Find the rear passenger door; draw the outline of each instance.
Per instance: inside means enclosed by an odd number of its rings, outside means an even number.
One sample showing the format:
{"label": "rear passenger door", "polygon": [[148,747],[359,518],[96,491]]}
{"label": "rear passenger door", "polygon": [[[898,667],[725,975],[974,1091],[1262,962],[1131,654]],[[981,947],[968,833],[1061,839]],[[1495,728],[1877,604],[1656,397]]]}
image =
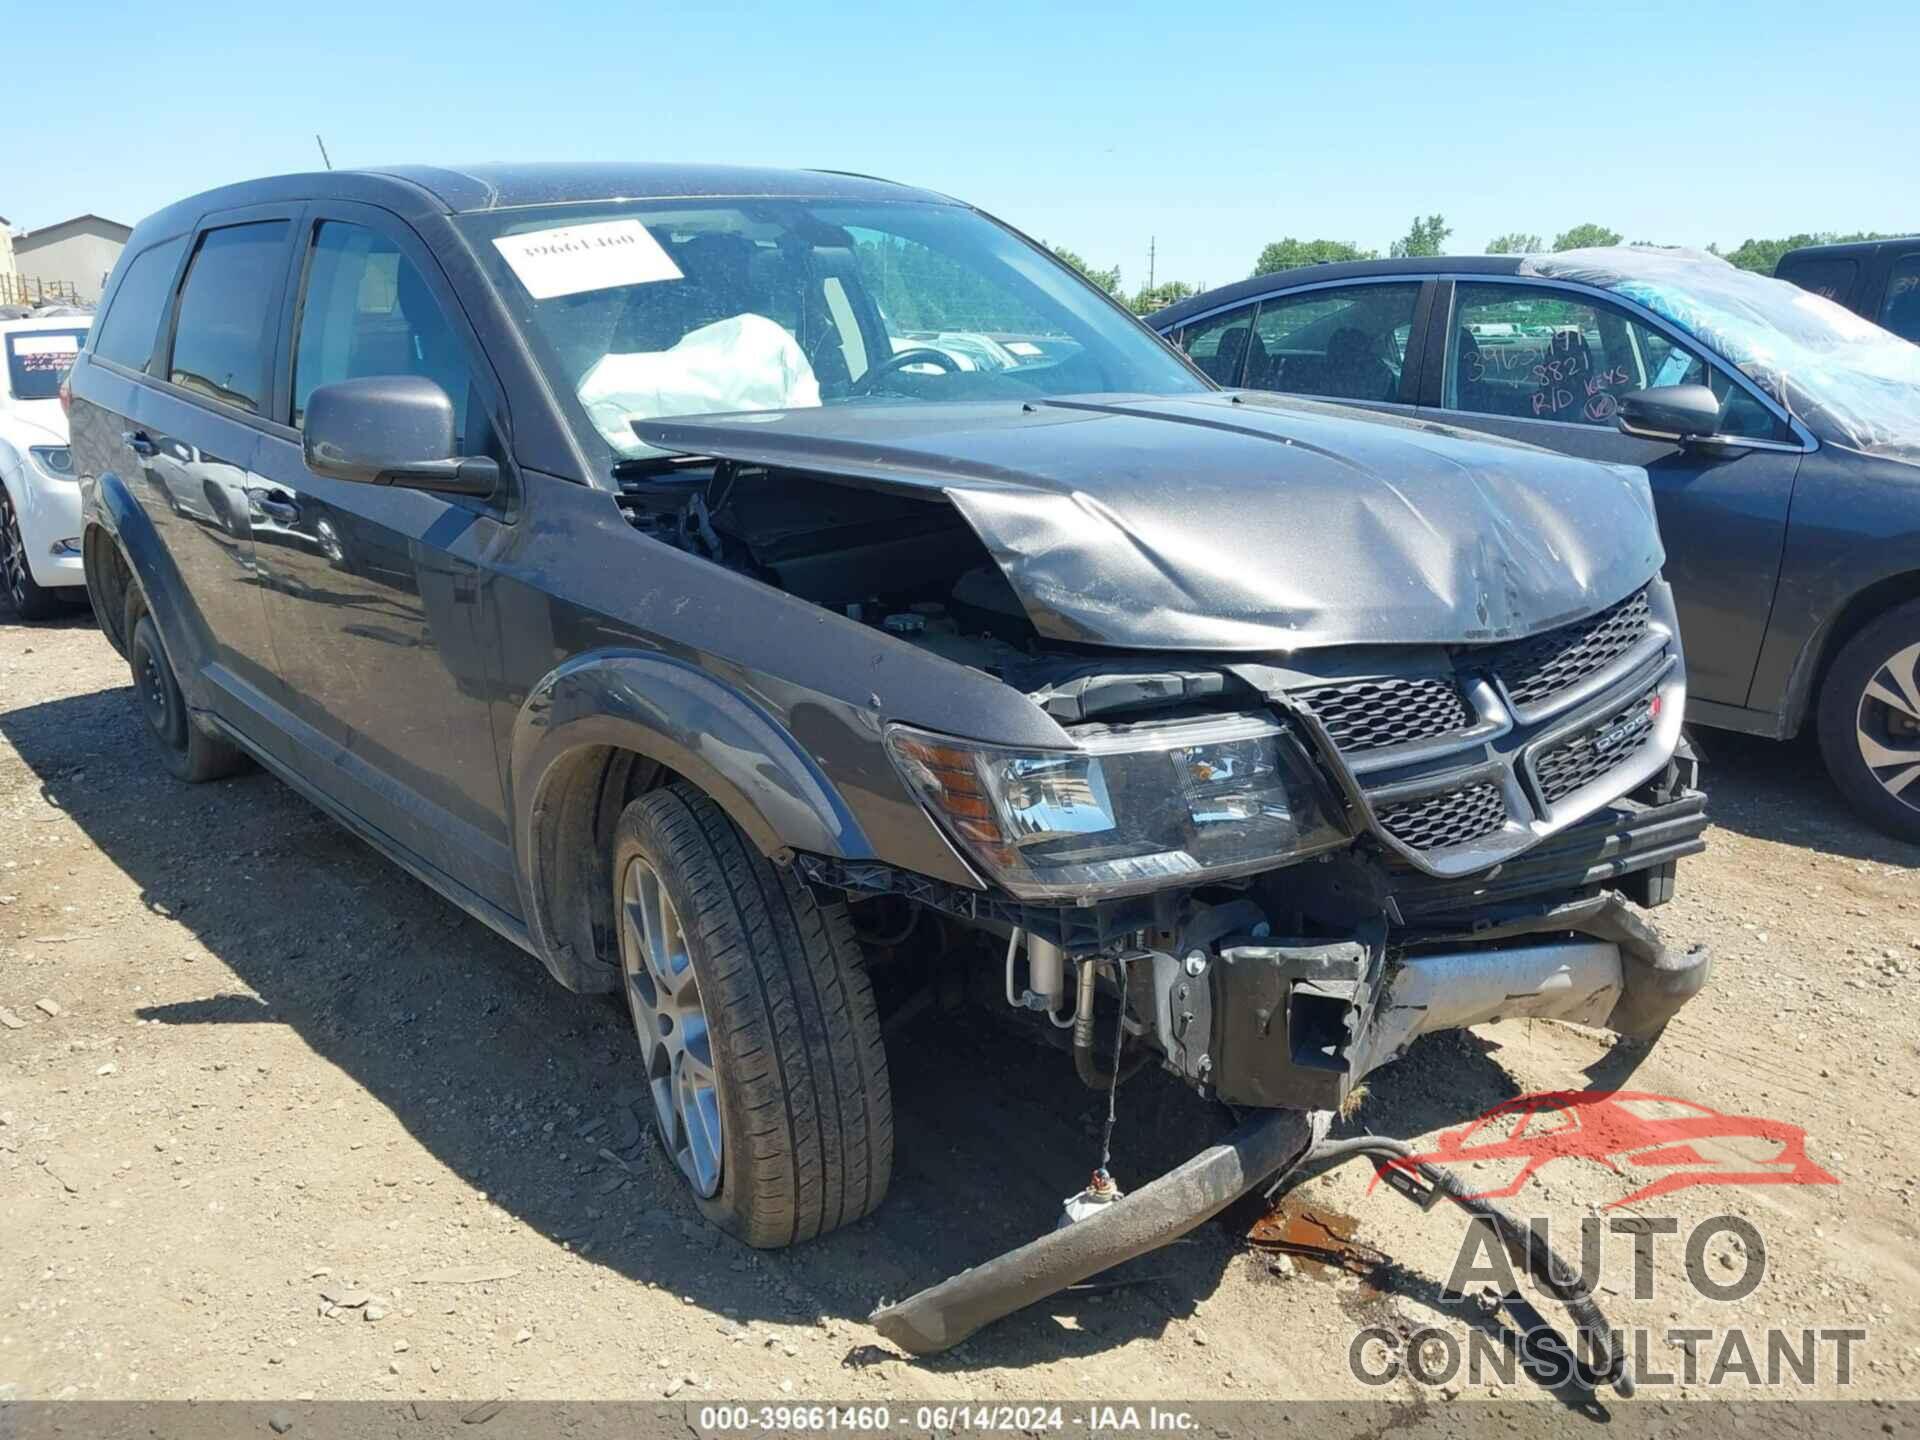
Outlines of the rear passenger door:
{"label": "rear passenger door", "polygon": [[[1644,466],[1651,481],[1687,655],[1690,693],[1699,700],[1743,708],[1769,617],[1784,544],[1788,510],[1805,442],[1744,381],[1661,322],[1584,289],[1533,282],[1462,279],[1435,301],[1434,316],[1449,321],[1445,333],[1429,337],[1428,355],[1443,355],[1439,376],[1427,376],[1425,399],[1438,418],[1585,458]],[[1683,445],[1626,435],[1617,428],[1618,396],[1635,388],[1704,383],[1722,400],[1720,431],[1727,445]]]}
{"label": "rear passenger door", "polygon": [[265,711],[278,683],[247,497],[254,459],[271,409],[273,364],[287,260],[297,207],[269,206],[224,213],[202,220],[148,370],[152,383],[135,387],[121,433],[123,473],[141,475],[140,498],[182,583],[180,597],[154,597],[169,631],[176,669],[194,670],[212,683],[206,699],[222,717],[260,744],[271,738]]}
{"label": "rear passenger door", "polygon": [[463,454],[492,454],[507,472],[501,394],[438,267],[409,229],[383,211],[344,203],[315,203],[303,221],[290,271],[291,333],[282,351],[281,409],[257,456],[256,528],[262,564],[272,575],[270,623],[300,742],[300,766],[314,783],[405,848],[509,913],[518,912],[488,701],[493,679],[483,638],[489,597],[482,566],[509,534],[509,504],[334,479],[315,474],[304,464],[301,429],[308,398],[320,384],[383,375],[426,376],[453,398]]}

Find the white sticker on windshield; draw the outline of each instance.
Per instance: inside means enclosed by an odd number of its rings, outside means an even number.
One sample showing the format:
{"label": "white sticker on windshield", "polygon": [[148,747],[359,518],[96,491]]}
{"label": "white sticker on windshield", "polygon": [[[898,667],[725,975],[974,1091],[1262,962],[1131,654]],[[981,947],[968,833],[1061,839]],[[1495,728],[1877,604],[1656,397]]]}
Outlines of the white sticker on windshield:
{"label": "white sticker on windshield", "polygon": [[682,273],[644,226],[636,220],[622,220],[547,229],[495,238],[493,243],[533,298],[542,299],[627,285],[684,278]]}
{"label": "white sticker on windshield", "polygon": [[40,336],[15,333],[11,347],[17,355],[24,356],[77,354],[81,338],[71,334]]}

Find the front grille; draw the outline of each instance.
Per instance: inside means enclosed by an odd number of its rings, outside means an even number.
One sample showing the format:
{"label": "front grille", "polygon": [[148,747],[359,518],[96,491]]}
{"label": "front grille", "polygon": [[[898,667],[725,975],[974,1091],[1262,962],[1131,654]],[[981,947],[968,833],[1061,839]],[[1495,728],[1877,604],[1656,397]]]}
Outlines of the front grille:
{"label": "front grille", "polygon": [[1342,753],[1358,753],[1469,730],[1474,722],[1454,681],[1436,678],[1388,678],[1325,685],[1293,693],[1310,709]]}
{"label": "front grille", "polygon": [[1487,656],[1515,706],[1528,706],[1547,699],[1598,672],[1623,655],[1649,631],[1650,609],[1645,589],[1597,615],[1521,641],[1493,648]]}
{"label": "front grille", "polygon": [[1380,807],[1376,813],[1381,825],[1398,840],[1417,850],[1432,850],[1465,843],[1498,831],[1509,817],[1500,790],[1491,784],[1479,784],[1452,791]]}
{"label": "front grille", "polygon": [[1649,718],[1649,697],[1643,695],[1598,723],[1543,752],[1534,761],[1534,772],[1543,797],[1549,805],[1556,803],[1629,760],[1653,738],[1655,726],[1649,722],[1636,733],[1602,749],[1594,741],[1622,724]]}

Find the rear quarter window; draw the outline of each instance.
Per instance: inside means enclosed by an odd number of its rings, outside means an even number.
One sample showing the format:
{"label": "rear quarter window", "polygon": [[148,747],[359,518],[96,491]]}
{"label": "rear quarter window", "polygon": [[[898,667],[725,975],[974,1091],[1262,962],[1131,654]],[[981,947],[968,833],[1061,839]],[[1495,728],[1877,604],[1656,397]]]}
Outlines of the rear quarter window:
{"label": "rear quarter window", "polygon": [[93,355],[136,370],[144,370],[149,363],[186,239],[185,235],[144,250],[131,261],[104,314],[94,328]]}

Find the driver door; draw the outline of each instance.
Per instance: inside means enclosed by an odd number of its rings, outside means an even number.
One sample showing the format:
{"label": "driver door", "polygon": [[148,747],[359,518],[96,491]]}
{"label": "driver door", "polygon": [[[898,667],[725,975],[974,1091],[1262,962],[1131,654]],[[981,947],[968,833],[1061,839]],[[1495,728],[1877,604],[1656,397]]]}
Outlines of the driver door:
{"label": "driver door", "polygon": [[[1434,320],[1447,319],[1443,332],[1429,340],[1428,355],[1443,354],[1439,373],[1426,376],[1423,410],[1463,428],[1487,431],[1583,458],[1644,467],[1651,482],[1687,656],[1690,695],[1705,702],[1745,706],[1778,581],[1790,502],[1804,446],[1789,426],[1740,379],[1667,327],[1585,289],[1539,283],[1461,279],[1435,301]],[[1616,427],[1617,396],[1638,387],[1707,384],[1722,401],[1721,433],[1737,444],[1684,445],[1626,435]]]}

